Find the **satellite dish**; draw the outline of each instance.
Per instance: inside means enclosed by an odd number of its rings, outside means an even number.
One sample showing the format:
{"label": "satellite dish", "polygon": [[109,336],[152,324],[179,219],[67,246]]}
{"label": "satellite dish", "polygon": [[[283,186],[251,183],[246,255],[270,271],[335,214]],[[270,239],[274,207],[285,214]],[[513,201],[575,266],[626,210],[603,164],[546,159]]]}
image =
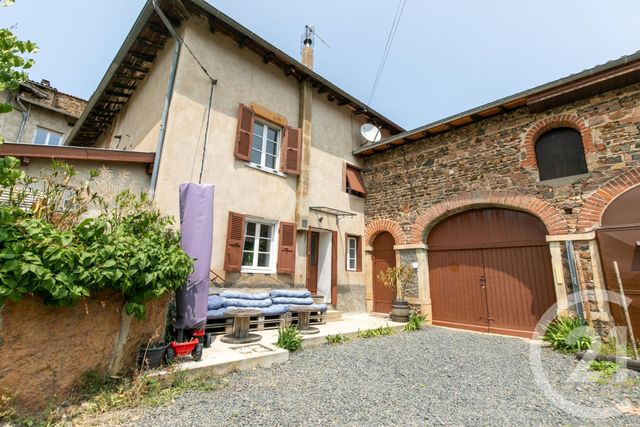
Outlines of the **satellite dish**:
{"label": "satellite dish", "polygon": [[381,132],[379,128],[374,125],[369,123],[366,123],[361,126],[360,131],[363,138],[368,142],[375,143],[381,140]]}

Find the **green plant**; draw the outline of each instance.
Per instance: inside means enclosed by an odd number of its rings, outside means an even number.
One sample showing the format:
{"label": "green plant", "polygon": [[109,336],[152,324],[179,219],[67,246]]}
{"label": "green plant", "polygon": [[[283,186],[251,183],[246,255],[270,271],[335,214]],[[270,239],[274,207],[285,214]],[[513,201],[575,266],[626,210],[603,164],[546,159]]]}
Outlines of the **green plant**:
{"label": "green plant", "polygon": [[334,335],[327,335],[326,338],[327,344],[334,345],[338,344],[342,344],[350,341],[351,339],[347,336],[338,333]]}
{"label": "green plant", "polygon": [[358,330],[357,334],[358,338],[372,338],[381,336],[394,335],[397,331],[391,327],[387,325],[388,326],[382,326],[377,328],[364,330],[365,331]]}
{"label": "green plant", "polygon": [[379,272],[377,278],[383,285],[392,289],[395,300],[404,300],[404,292],[402,284],[411,282],[415,277],[414,269],[409,265],[405,263],[401,263],[400,265],[393,267],[389,267],[386,269]]}
{"label": "green plant", "polygon": [[425,323],[426,317],[414,311],[412,311],[409,316],[409,322],[404,326],[404,331],[410,332],[420,330]]}
{"label": "green plant", "polygon": [[295,326],[291,325],[286,327],[280,328],[278,332],[278,339],[276,343],[276,346],[287,350],[293,352],[300,350],[302,347],[302,337],[298,330]]}
{"label": "green plant", "polygon": [[600,372],[603,377],[608,378],[615,374],[618,370],[618,366],[615,362],[603,360],[592,360],[589,364],[588,370],[593,371]]}
{"label": "green plant", "polygon": [[[145,303],[174,290],[185,283],[192,270],[192,261],[181,248],[179,234],[172,227],[173,219],[160,214],[145,194],[137,196],[126,190],[118,194],[110,205],[91,190],[91,180],[98,175],[92,173],[88,180],[74,183],[75,170],[66,164],[54,163],[51,172],[37,179],[17,174],[9,179],[9,202],[0,206],[0,283],[0,306],[8,299],[18,301],[26,294],[39,296],[47,304],[58,306],[71,305],[95,292],[106,290],[116,291],[123,295],[126,312],[142,319],[145,314]],[[36,201],[28,206],[24,206],[25,197],[19,194],[32,194]],[[88,217],[88,209],[93,206],[99,209],[94,217]],[[1,173],[7,179],[8,173]]]}
{"label": "green plant", "polygon": [[582,350],[588,350],[591,346],[594,334],[591,328],[587,327],[579,318],[571,316],[559,316],[547,324],[543,338],[543,341],[548,342],[556,350],[566,353],[575,353]]}

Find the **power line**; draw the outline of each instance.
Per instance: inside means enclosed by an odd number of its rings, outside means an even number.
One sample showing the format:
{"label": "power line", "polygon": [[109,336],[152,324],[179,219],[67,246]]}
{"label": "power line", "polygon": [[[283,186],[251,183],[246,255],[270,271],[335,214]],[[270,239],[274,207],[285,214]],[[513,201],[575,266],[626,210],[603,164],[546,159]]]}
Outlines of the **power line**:
{"label": "power line", "polygon": [[381,60],[372,88],[367,104],[369,107],[373,98],[382,74],[385,65],[399,25],[403,12],[404,8],[406,4],[406,0],[399,0],[394,17],[391,28],[390,28],[386,43]]}

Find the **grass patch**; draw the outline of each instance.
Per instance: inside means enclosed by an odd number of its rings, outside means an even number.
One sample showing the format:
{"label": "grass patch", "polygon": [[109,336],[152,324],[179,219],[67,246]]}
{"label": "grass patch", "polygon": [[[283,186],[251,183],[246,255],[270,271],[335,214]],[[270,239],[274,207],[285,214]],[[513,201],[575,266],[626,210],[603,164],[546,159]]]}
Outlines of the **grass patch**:
{"label": "grass patch", "polygon": [[302,337],[298,330],[295,326],[291,325],[286,327],[280,328],[278,332],[278,339],[276,343],[276,346],[287,350],[291,352],[299,351],[302,347]]}
{"label": "grass patch", "polygon": [[[626,343],[626,347],[623,343],[619,343],[613,336],[608,342],[602,343],[598,351],[599,354],[603,355],[622,356],[633,357],[633,351],[632,344],[629,342]],[[640,343],[638,343],[639,348],[640,347]]]}
{"label": "grass patch", "polygon": [[409,322],[404,326],[404,331],[409,332],[420,330],[424,324],[426,319],[425,316],[418,313],[414,311],[412,311],[409,316]]}
{"label": "grass patch", "polygon": [[327,344],[334,345],[342,344],[351,341],[351,339],[347,336],[338,333],[334,335],[327,335],[326,338]]}
{"label": "grass patch", "polygon": [[590,327],[585,326],[583,322],[576,317],[570,316],[557,317],[546,326],[545,332],[543,337],[543,341],[548,342],[556,350],[564,353],[573,354],[579,351],[590,349],[594,335]]}
{"label": "grass patch", "polygon": [[394,335],[397,331],[391,327],[387,325],[387,326],[364,330],[358,330],[357,335],[358,338],[372,338],[382,336]]}

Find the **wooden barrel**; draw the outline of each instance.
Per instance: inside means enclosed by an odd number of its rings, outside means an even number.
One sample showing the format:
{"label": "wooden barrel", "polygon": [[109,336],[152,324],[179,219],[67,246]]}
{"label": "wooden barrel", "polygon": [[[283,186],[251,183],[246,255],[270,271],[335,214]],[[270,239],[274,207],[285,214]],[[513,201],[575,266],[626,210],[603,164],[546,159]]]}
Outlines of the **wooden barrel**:
{"label": "wooden barrel", "polygon": [[409,311],[410,311],[408,302],[404,301],[396,301],[394,300],[392,304],[391,320],[397,322],[408,322],[409,318]]}

